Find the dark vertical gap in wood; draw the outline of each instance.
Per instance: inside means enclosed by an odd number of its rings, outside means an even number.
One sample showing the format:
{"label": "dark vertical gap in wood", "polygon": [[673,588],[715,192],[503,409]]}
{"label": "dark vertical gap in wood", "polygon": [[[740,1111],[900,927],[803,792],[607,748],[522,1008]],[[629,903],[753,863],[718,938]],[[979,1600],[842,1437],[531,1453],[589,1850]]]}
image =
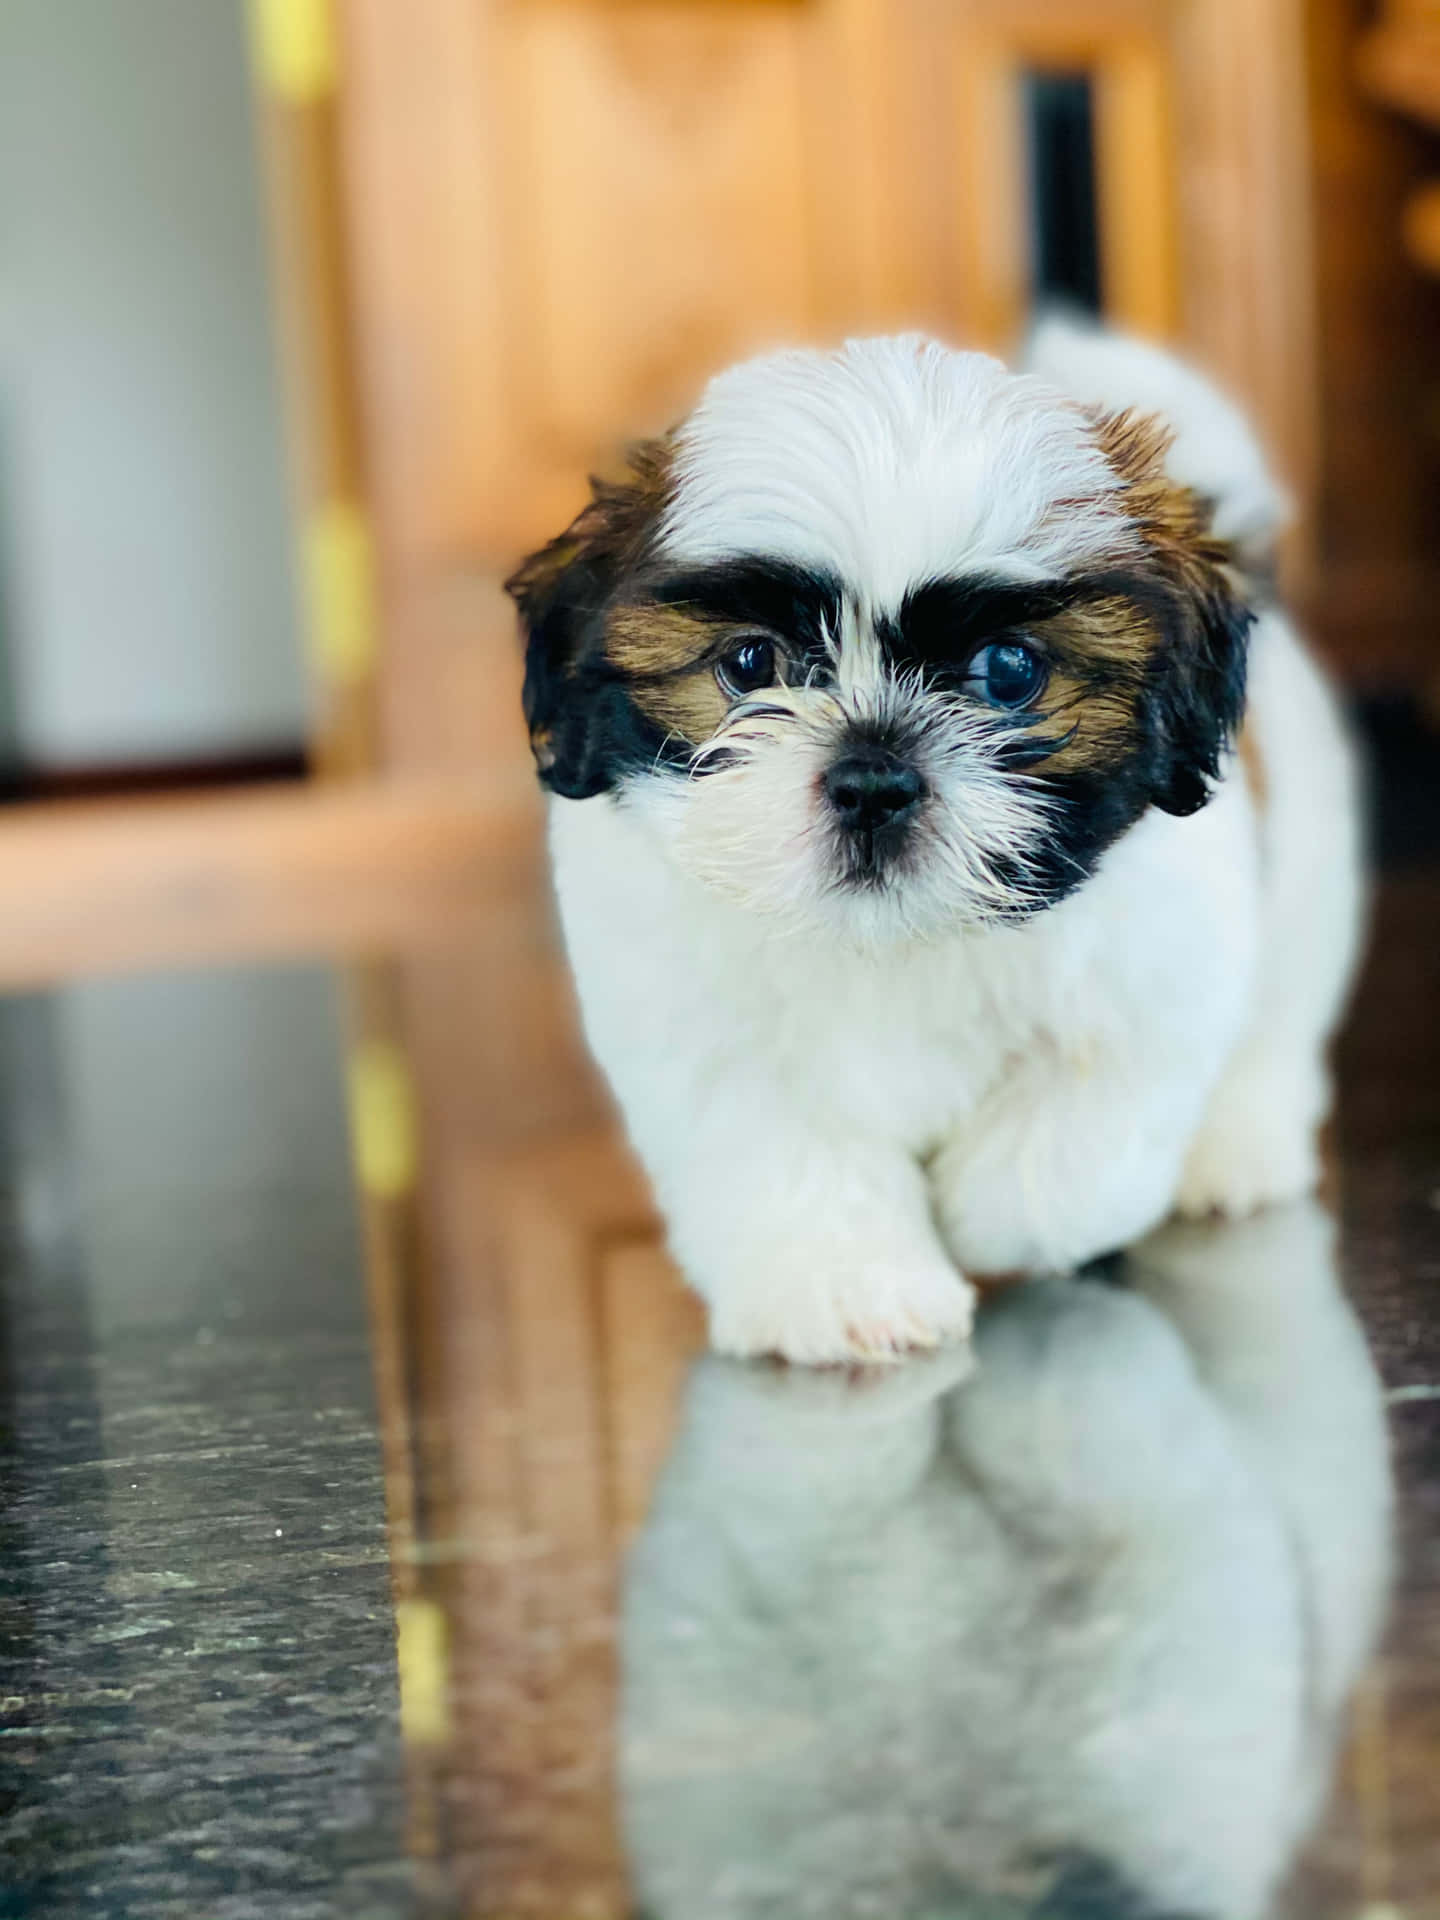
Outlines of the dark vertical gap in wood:
{"label": "dark vertical gap in wood", "polygon": [[1064,304],[1098,316],[1101,310],[1101,282],[1095,159],[1093,82],[1090,73],[1032,70],[1023,77],[1023,97],[1029,167],[1029,198],[1031,227],[1032,299],[1036,305]]}

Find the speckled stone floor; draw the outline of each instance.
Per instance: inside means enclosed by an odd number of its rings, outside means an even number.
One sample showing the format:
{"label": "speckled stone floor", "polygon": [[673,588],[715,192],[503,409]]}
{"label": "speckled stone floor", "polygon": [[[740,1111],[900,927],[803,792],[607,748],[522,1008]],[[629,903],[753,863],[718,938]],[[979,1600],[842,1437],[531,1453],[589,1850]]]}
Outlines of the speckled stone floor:
{"label": "speckled stone floor", "polygon": [[[86,1139],[86,1058],[75,1064],[75,1011],[41,999],[4,1008],[0,1036],[15,1098],[9,1101],[0,1375],[0,1913],[21,1915],[397,1915],[415,1910],[405,1836],[386,1534],[362,1275],[348,1186],[328,983],[279,977],[242,995],[243,1027],[258,1017],[276,1043],[297,1016],[323,1036],[296,1070],[311,1077],[320,1111],[304,1120],[329,1139],[299,1169],[236,1154],[236,1135],[259,1117],[241,1098],[219,1130],[195,1125],[189,1156],[169,1153],[199,1084],[234,1064],[202,1043],[207,1020],[223,1032],[238,1010],[217,984],[143,983],[94,991],[79,1020],[139,1045],[155,1012],[172,1035],[188,1007],[196,1027],[187,1064],[139,1076],[111,1057],[121,1097],[98,1117],[100,1140]],[[159,1171],[148,1190],[116,1188],[103,1149],[125,1111]],[[261,1040],[254,1097],[276,1093]]]}

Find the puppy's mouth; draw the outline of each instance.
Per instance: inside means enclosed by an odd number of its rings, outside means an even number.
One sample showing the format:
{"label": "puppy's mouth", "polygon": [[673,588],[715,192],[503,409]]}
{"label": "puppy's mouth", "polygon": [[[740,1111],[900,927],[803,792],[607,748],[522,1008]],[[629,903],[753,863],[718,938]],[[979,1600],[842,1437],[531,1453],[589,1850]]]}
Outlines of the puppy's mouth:
{"label": "puppy's mouth", "polygon": [[838,878],[840,886],[861,889],[882,887],[908,866],[914,838],[911,826],[907,823],[900,826],[875,829],[843,830],[836,836]]}

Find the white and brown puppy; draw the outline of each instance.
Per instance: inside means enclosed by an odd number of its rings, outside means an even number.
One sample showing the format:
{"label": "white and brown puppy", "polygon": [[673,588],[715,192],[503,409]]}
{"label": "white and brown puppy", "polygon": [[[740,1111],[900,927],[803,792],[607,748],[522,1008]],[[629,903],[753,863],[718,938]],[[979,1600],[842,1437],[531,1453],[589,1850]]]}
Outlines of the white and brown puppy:
{"label": "white and brown puppy", "polygon": [[1051,325],[1035,337],[1029,375],[911,336],[775,355],[721,374],[675,433],[638,451],[629,482],[609,487],[510,582],[528,635],[526,708],[551,811],[556,886],[588,1035],[655,1184],[679,1261],[708,1302],[717,1347],[820,1362],[889,1355],[966,1331],[975,1275],[1064,1267],[1133,1239],[1172,1209],[1239,1211],[1310,1188],[1328,1092],[1323,1053],[1352,969],[1361,901],[1352,766],[1329,695],[1259,578],[1281,505],[1243,421],[1195,374],[1138,342]]}

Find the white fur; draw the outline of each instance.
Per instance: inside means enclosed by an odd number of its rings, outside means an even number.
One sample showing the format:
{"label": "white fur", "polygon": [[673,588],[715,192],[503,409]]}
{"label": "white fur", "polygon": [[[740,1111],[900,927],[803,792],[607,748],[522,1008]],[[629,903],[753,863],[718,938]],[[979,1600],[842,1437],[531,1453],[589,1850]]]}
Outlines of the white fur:
{"label": "white fur", "polygon": [[[691,781],[655,781],[630,796],[631,803],[664,838],[679,867],[738,904],[761,911],[813,935],[818,926],[853,942],[928,935],[953,923],[958,912],[995,917],[1017,910],[1025,887],[1002,876],[995,862],[1002,855],[1025,866],[1046,830],[1046,808],[1039,790],[1002,771],[997,759],[1002,733],[962,702],[928,697],[916,683],[857,672],[851,658],[835,689],[773,690],[737,707],[697,759],[702,770],[712,757],[722,763],[697,786]],[[902,882],[856,894],[833,886],[834,851],[823,844],[839,832],[815,799],[818,782],[848,721],[918,721],[922,729],[912,759],[935,798],[916,829],[914,868]]]}
{"label": "white fur", "polygon": [[851,342],[836,356],[794,350],[744,363],[715,378],[679,435],[676,496],[665,523],[662,546],[670,556],[697,563],[755,550],[831,571],[868,587],[873,611],[897,607],[909,585],[976,566],[999,578],[1044,579],[1125,544],[1129,534],[1118,486],[1077,411],[1043,404],[1048,390],[983,355],[957,353],[917,336]]}
{"label": "white fur", "polygon": [[1136,1249],[1125,1276],[1133,1290],[1053,1280],[1011,1290],[981,1312],[971,1379],[960,1348],[892,1373],[818,1374],[703,1360],[692,1377],[676,1444],[626,1575],[621,1763],[626,1829],[640,1899],[657,1920],[864,1920],[868,1916],[1021,1914],[1037,1911],[1055,1871],[1045,1856],[1081,1854],[1109,1869],[1143,1912],[1257,1920],[1323,1804],[1350,1691],[1378,1633],[1387,1589],[1390,1501],[1383,1408],[1374,1367],[1336,1279],[1331,1222],[1310,1202],[1234,1226],[1170,1227]]}
{"label": "white fur", "polygon": [[1358,955],[1364,893],[1357,769],[1327,684],[1287,623],[1268,620],[1250,658],[1250,716],[1266,772],[1267,792],[1260,838],[1262,885],[1256,910],[1262,959],[1244,1034],[1228,1059],[1187,1162],[1178,1204],[1191,1215],[1214,1209],[1235,1213],[1311,1189],[1318,1175],[1317,1134],[1332,1098],[1325,1047],[1346,996]]}
{"label": "white fur", "polygon": [[[1267,760],[1264,828],[1236,767],[1194,817],[1146,813],[1073,896],[1018,926],[994,923],[993,855],[1041,845],[1045,807],[1022,781],[993,772],[993,753],[956,704],[883,679],[866,639],[868,614],[937,572],[1042,577],[1127,541],[1122,498],[1061,397],[986,360],[907,340],[854,344],[839,357],[789,354],[720,376],[683,433],[680,484],[665,536],[672,556],[695,561],[749,548],[831,568],[861,586],[834,689],[783,689],[739,708],[721,737],[736,763],[701,780],[647,775],[614,796],[552,804],[551,839],[560,907],[588,1034],[655,1184],[681,1266],[709,1303],[716,1346],[819,1362],[886,1355],[964,1332],[972,1304],[963,1274],[1061,1268],[1136,1238],[1175,1205],[1236,1211],[1305,1191],[1314,1181],[1314,1130],[1329,1097],[1322,1054],[1354,962],[1360,899],[1350,759],[1330,698],[1281,615],[1266,614],[1253,633],[1252,710]],[[888,700],[921,720],[935,805],[922,856],[902,886],[842,895],[832,884],[816,777],[836,727]],[[1106,346],[1106,401],[1122,402],[1127,363],[1145,407],[1173,398],[1188,422],[1202,414],[1197,378],[1144,348]],[[1259,525],[1253,449],[1239,422],[1214,401],[1215,441],[1193,457],[1218,488],[1234,467],[1236,524]],[[1176,444],[1186,462],[1204,434],[1190,426]]]}

